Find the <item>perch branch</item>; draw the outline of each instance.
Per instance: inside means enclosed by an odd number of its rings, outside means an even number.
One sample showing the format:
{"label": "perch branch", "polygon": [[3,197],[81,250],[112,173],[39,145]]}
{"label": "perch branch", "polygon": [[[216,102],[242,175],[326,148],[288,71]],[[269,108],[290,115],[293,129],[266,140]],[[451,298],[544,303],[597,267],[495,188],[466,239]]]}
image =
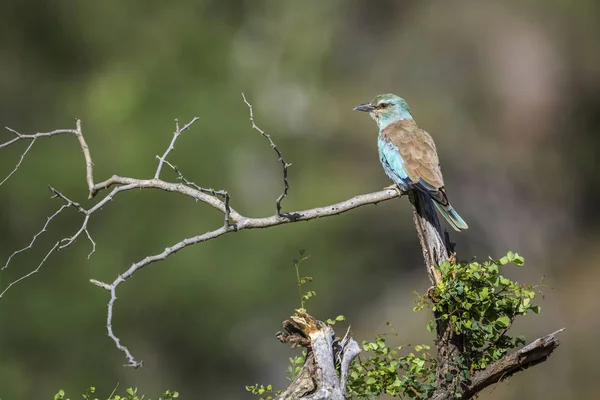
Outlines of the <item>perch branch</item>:
{"label": "perch branch", "polygon": [[[76,129],[57,130],[50,132],[24,135],[8,128],[16,137],[0,145],[0,149],[21,140],[30,140],[64,134],[72,134],[77,137],[86,162],[86,180],[90,199],[96,196],[103,191],[110,191],[104,197],[89,208],[85,208],[54,188],[49,187],[54,197],[61,199],[65,204],[47,220],[41,231],[36,234],[28,246],[12,254],[4,267],[5,269],[16,255],[32,247],[39,236],[46,231],[48,224],[66,208],[75,208],[83,217],[80,227],[72,236],[61,239],[46,255],[36,269],[13,282],[1,293],[0,297],[13,285],[37,272],[54,251],[68,247],[84,234],[93,246],[88,258],[95,252],[96,245],[88,230],[88,224],[92,215],[101,209],[119,193],[137,189],[154,189],[178,193],[213,207],[224,215],[224,225],[218,228],[196,236],[183,239],[157,254],[146,257],[135,263],[122,273],[111,283],[105,283],[91,278],[92,283],[106,290],[110,293],[106,323],[108,335],[114,342],[117,348],[125,353],[129,366],[137,367],[141,365],[115,334],[112,325],[113,308],[117,298],[116,287],[148,265],[164,259],[188,246],[214,239],[228,233],[246,229],[262,229],[295,222],[304,221],[341,214],[356,208],[370,204],[375,204],[398,197],[399,193],[391,189],[362,195],[331,205],[293,212],[281,213],[281,203],[287,194],[289,187],[287,176],[287,169],[290,165],[285,161],[281,152],[268,134],[258,127],[255,123],[251,105],[244,96],[244,101],[249,108],[252,127],[263,135],[277,154],[283,169],[284,190],[277,200],[276,215],[259,218],[246,217],[231,207],[228,191],[203,188],[184,177],[182,173],[165,158],[174,150],[177,138],[193,124],[198,118],[193,119],[180,130],[178,122],[170,144],[159,161],[153,179],[139,179],[115,175],[104,181],[95,184],[93,176],[93,164],[90,152],[83,135],[81,121],[76,119]],[[179,184],[164,181],[158,178],[165,163],[178,174]],[[27,149],[21,159],[26,155]]]}

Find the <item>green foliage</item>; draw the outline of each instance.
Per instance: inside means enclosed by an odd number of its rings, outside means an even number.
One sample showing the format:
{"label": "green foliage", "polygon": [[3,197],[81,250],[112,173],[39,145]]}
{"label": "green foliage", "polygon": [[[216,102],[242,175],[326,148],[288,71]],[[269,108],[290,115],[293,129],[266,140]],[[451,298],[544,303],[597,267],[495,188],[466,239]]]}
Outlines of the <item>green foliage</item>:
{"label": "green foliage", "polygon": [[[507,255],[497,260],[491,259],[482,263],[476,262],[467,262],[457,263],[445,262],[438,267],[442,275],[442,280],[428,297],[423,297],[415,310],[419,310],[426,306],[432,308],[437,318],[449,322],[455,333],[462,336],[465,349],[465,361],[470,370],[483,369],[492,362],[500,359],[511,349],[524,344],[524,337],[512,337],[506,334],[517,316],[525,315],[530,311],[538,314],[541,308],[533,303],[535,292],[534,287],[517,283],[503,276],[500,272],[501,268],[511,263],[521,267],[524,263],[524,258],[515,253],[509,251]],[[433,327],[433,321],[428,327]]]}
{"label": "green foliage", "polygon": [[379,334],[373,342],[363,341],[362,346],[363,350],[366,354],[366,358],[362,356],[352,363],[347,385],[348,393],[352,398],[369,399],[385,394],[393,396],[401,396],[408,399],[428,398],[435,388],[435,358],[429,353],[430,345],[418,345],[414,347],[414,351],[400,356],[401,351],[405,346],[389,347],[386,341],[386,335]]}
{"label": "green foliage", "polygon": [[[146,399],[145,395],[137,395],[137,388],[130,388],[132,387],[126,389],[126,393],[123,395],[115,394],[115,392],[111,393],[107,400],[151,400],[150,398]],[[99,398],[95,396],[96,387],[90,386],[82,396],[83,400],[99,400]],[[167,390],[157,400],[173,400],[179,398],[179,393],[175,391],[171,391]],[[54,395],[53,400],[71,400],[71,398],[67,397],[65,392],[61,389]]]}
{"label": "green foliage", "polygon": [[244,388],[251,393],[260,396],[258,400],[274,400],[276,395],[280,394],[282,391],[275,391],[270,384],[266,386],[257,384],[253,385],[248,385]]}
{"label": "green foliage", "polygon": [[[507,333],[517,316],[540,312],[539,306],[534,305],[535,287],[520,284],[501,275],[500,269],[508,264],[524,266],[524,258],[515,253],[509,252],[498,260],[493,259],[480,263],[474,261],[457,263],[448,261],[437,267],[442,276],[441,282],[427,295],[420,297],[414,311],[431,308],[439,322],[448,323],[454,333],[461,336],[465,351],[463,355],[450,361],[458,366],[458,380],[468,380],[472,371],[482,369],[507,354],[510,349],[525,344],[522,337],[511,337]],[[363,353],[352,363],[347,382],[348,396],[354,399],[371,399],[385,395],[410,399],[421,399],[430,398],[437,386],[436,377],[437,362],[428,345],[416,345],[409,351],[409,345],[390,346],[387,342],[387,334],[378,334],[374,341],[362,341]],[[274,391],[271,385],[264,385],[245,386],[248,391],[260,396],[259,400],[271,400],[282,391]],[[306,355],[305,350],[301,356],[290,358],[291,365],[287,369],[289,381],[293,381],[302,368]],[[294,260],[302,306],[309,297],[303,297],[302,288],[308,280],[300,277],[298,266],[306,257],[298,261]],[[326,319],[330,325],[346,320],[342,314],[333,319]],[[430,321],[426,329],[432,333],[436,321]],[[449,382],[455,381],[456,377],[450,373],[447,378]],[[397,337],[391,324],[387,323],[393,335]]]}
{"label": "green foliage", "polygon": [[307,355],[306,350],[303,350],[300,356],[292,357],[289,358],[290,364],[286,371],[288,376],[286,378],[291,382],[293,382],[302,368],[305,362],[306,356]]}
{"label": "green foliage", "polygon": [[328,319],[327,318],[326,323],[332,326],[336,324],[338,322],[342,322],[346,320],[346,317],[343,315],[339,315],[333,319]]}
{"label": "green foliage", "polygon": [[316,291],[311,291],[303,292],[303,286],[313,281],[313,278],[310,276],[303,277],[301,278],[299,269],[302,263],[310,258],[310,255],[305,256],[305,250],[300,250],[300,259],[293,259],[293,265],[296,271],[297,283],[300,301],[300,309],[305,310],[304,306],[306,301],[312,297],[316,296]]}
{"label": "green foliage", "polygon": [[[253,385],[248,385],[244,388],[251,393],[260,396],[258,400],[273,400],[276,396],[281,394],[284,390],[274,390],[272,384],[266,385],[257,384]],[[296,378],[298,374],[301,370],[305,362],[306,356],[307,355],[306,350],[303,350],[301,355],[289,358],[290,364],[286,370],[287,374],[287,380],[293,382]]]}

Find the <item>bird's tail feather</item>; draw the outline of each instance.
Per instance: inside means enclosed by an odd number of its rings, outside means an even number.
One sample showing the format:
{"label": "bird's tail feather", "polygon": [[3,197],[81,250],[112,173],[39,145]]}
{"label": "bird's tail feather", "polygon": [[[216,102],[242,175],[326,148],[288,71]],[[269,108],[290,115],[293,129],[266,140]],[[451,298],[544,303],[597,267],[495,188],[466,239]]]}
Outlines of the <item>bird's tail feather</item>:
{"label": "bird's tail feather", "polygon": [[453,208],[449,203],[445,206],[442,205],[435,201],[434,202],[435,206],[440,213],[456,231],[460,231],[469,227],[464,220],[460,216]]}

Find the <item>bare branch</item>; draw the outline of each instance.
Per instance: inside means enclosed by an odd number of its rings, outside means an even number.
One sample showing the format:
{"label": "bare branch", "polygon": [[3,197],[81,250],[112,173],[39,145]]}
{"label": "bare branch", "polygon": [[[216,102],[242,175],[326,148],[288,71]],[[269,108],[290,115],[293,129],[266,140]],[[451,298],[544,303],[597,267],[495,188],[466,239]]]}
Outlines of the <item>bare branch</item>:
{"label": "bare branch", "polygon": [[[13,285],[37,272],[53,252],[70,246],[84,233],[93,246],[88,258],[95,252],[96,246],[88,230],[88,224],[92,215],[113,199],[118,193],[136,189],[155,189],[179,193],[213,207],[224,215],[224,223],[222,227],[196,236],[184,239],[167,248],[162,252],[145,258],[132,265],[110,284],[91,279],[92,283],[110,292],[110,299],[107,305],[107,334],[114,342],[118,349],[125,353],[129,366],[137,367],[141,365],[115,334],[112,325],[113,308],[117,298],[116,290],[119,285],[149,264],[162,260],[188,246],[210,240],[231,232],[247,229],[265,228],[293,222],[305,221],[344,213],[355,208],[392,199],[401,195],[395,190],[388,190],[357,196],[342,202],[323,207],[288,213],[281,213],[281,202],[287,195],[289,188],[287,174],[288,164],[270,136],[255,124],[252,107],[243,94],[244,103],[249,107],[251,126],[267,139],[277,155],[283,169],[284,190],[276,202],[276,214],[268,217],[260,218],[251,218],[241,215],[230,206],[230,195],[224,190],[206,189],[186,179],[180,171],[166,159],[174,148],[177,138],[195,122],[199,119],[195,118],[182,128],[176,123],[176,129],[170,144],[159,161],[154,179],[138,179],[116,175],[100,183],[95,183],[93,177],[93,164],[89,149],[83,135],[81,120],[76,120],[76,130],[58,130],[50,132],[25,135],[9,129],[16,137],[0,146],[6,147],[19,140],[30,140],[62,134],[72,134],[77,137],[86,162],[86,180],[90,199],[100,192],[115,186],[106,196],[88,209],[73,201],[54,188],[49,187],[53,194],[65,202],[57,212],[50,217],[40,232],[35,235],[29,246],[14,253],[10,257],[4,269],[15,255],[32,247],[39,236],[46,231],[48,224],[66,208],[73,207],[84,216],[82,224],[73,235],[62,239],[55,244],[35,270],[13,282],[3,291],[2,296]],[[165,163],[175,171],[182,183],[170,183],[158,179]],[[17,165],[17,170],[27,152],[27,149]]]}
{"label": "bare branch", "polygon": [[47,231],[48,226],[53,219],[59,215],[62,211],[70,206],[70,204],[63,204],[57,211],[47,218],[46,222],[40,231],[34,235],[29,245],[14,252],[10,255],[5,264],[0,270],[4,270],[7,269],[12,259],[18,254],[32,248],[34,244],[38,237]]}
{"label": "bare branch", "polygon": [[88,239],[92,245],[92,249],[90,253],[88,254],[87,259],[91,259],[90,258],[96,250],[96,244],[94,240],[92,238],[87,228],[84,230]]}
{"label": "bare branch", "polygon": [[95,251],[96,244],[93,240],[87,228],[91,213],[90,211],[86,210],[77,203],[71,200],[61,193],[52,187],[48,186],[49,190],[54,194],[53,198],[61,198],[65,203],[58,210],[49,217],[40,231],[34,235],[29,245],[12,253],[5,264],[0,270],[6,269],[13,258],[20,253],[32,248],[38,237],[47,231],[48,226],[52,220],[58,216],[65,208],[75,207],[79,213],[85,215],[84,220],[79,230],[70,237],[63,238],[57,242],[54,246],[46,255],[42,261],[35,270],[19,278],[8,285],[0,296],[0,299],[8,289],[17,283],[31,276],[39,270],[52,253],[56,250],[61,250],[69,246],[75,242],[80,235],[84,232],[92,245],[92,250],[88,255],[88,260]]}
{"label": "bare branch", "polygon": [[[261,218],[251,218],[245,217],[231,209],[231,213],[234,224],[225,226],[194,237],[184,239],[167,248],[163,252],[145,258],[135,263],[127,270],[116,278],[113,282],[109,284],[92,279],[92,283],[111,292],[111,303],[109,301],[110,317],[107,321],[108,334],[115,342],[118,348],[125,353],[132,366],[138,365],[136,360],[131,358],[131,354],[123,349],[119,341],[115,340],[112,328],[112,308],[114,301],[112,297],[118,286],[137,272],[150,264],[164,259],[188,246],[208,241],[229,233],[245,229],[253,229],[266,228],[293,222],[306,221],[340,214],[365,205],[378,203],[398,197],[399,193],[395,190],[387,190],[357,196],[339,203],[307,210]],[[177,185],[155,180],[134,182],[132,178],[124,178],[114,177],[114,183],[122,181],[130,184],[116,188],[113,192],[122,188],[132,189],[137,187],[150,188],[162,188],[166,190],[164,185],[174,185],[165,187],[177,191],[183,194],[188,194],[192,197],[199,194],[206,195],[198,190],[192,189],[182,185]],[[216,198],[208,195],[211,200]],[[224,207],[221,211],[225,211]]]}
{"label": "bare branch", "polygon": [[289,188],[287,173],[288,168],[293,164],[287,163],[284,159],[282,154],[278,148],[273,141],[270,135],[265,132],[256,125],[253,114],[253,109],[252,105],[248,102],[244,94],[242,93],[243,100],[249,109],[250,119],[253,129],[256,130],[269,141],[270,146],[274,149],[278,157],[278,161],[282,164],[283,176],[283,183],[284,187],[283,191],[276,201],[276,214],[277,216],[281,215],[281,203],[283,199],[287,196]]}
{"label": "bare branch", "polygon": [[86,164],[86,180],[88,187],[88,194],[90,199],[92,190],[94,185],[93,174],[93,163],[91,157],[90,151],[88,146],[83,135],[82,128],[82,123],[80,119],[76,119],[76,136],[80,144],[84,157]]}
{"label": "bare branch", "polygon": [[[565,330],[564,328],[543,337],[537,339],[528,345],[513,353],[505,356],[489,366],[484,370],[476,372],[472,377],[469,386],[462,396],[465,399],[470,399],[482,390],[491,385],[504,380],[517,373],[540,363],[546,360],[560,344],[556,336]],[[448,391],[442,391],[437,393],[433,397],[434,400],[449,400],[455,398],[455,394]]]}
{"label": "bare branch", "polygon": [[21,164],[25,156],[29,151],[32,147],[35,142],[35,139],[33,139],[22,155],[21,155],[19,160],[12,172],[11,172],[7,175],[5,179],[0,182],[0,186],[3,184],[17,171]]}
{"label": "bare branch", "polygon": [[[122,177],[114,175],[106,181],[96,184],[93,189],[94,196],[101,191],[115,185],[125,185],[117,187],[118,191],[124,191],[136,188],[141,189],[157,189],[169,192],[177,192],[184,195],[211,206],[221,212],[225,212],[225,206],[224,202],[217,198],[201,191],[187,186],[182,183],[171,183],[156,179],[144,180],[126,177]],[[231,209],[232,218],[242,218],[239,214]]]}
{"label": "bare branch", "polygon": [[55,244],[48,252],[43,259],[34,270],[22,276],[16,280],[10,283],[0,294],[0,298],[2,298],[7,291],[13,286],[23,280],[28,278],[38,272],[46,261],[55,250],[57,250],[60,245],[60,241],[59,241],[55,243]]}
{"label": "bare branch", "polygon": [[22,134],[8,127],[5,128],[16,136],[16,137],[4,143],[0,144],[0,148],[7,147],[20,140],[31,140],[32,142],[22,155],[16,167],[0,184],[1,185],[16,172],[22,162],[24,157],[32,147],[36,139],[46,137],[50,137],[65,134],[71,134],[76,136],[78,140],[83,153],[86,164],[86,180],[91,198],[91,194],[93,186],[93,164],[90,152],[82,132],[82,124],[80,119],[76,119],[76,129],[60,129],[49,132],[38,133],[34,134]]}
{"label": "bare branch", "polygon": [[165,151],[162,157],[156,156],[159,162],[157,169],[154,176],[154,179],[159,179],[161,170],[166,159],[170,152],[174,150],[174,146],[177,139],[182,133],[190,128],[192,124],[199,120],[199,117],[195,117],[180,130],[179,122],[176,118],[175,122],[176,128],[171,141],[168,147]]}
{"label": "bare branch", "polygon": [[123,282],[139,270],[150,264],[164,259],[185,247],[213,239],[230,232],[246,229],[266,228],[293,222],[305,221],[340,214],[368,204],[375,204],[400,196],[396,190],[388,190],[357,196],[337,204],[289,213],[281,213],[281,202],[286,195],[289,187],[287,180],[287,169],[289,165],[285,161],[269,135],[256,126],[253,121],[251,106],[244,98],[250,109],[252,123],[254,128],[267,138],[278,155],[284,171],[284,191],[277,201],[277,215],[261,218],[249,218],[241,215],[230,206],[230,197],[227,191],[202,188],[186,179],[177,168],[166,160],[178,136],[195,122],[197,117],[181,129],[177,129],[170,146],[159,161],[158,174],[165,162],[175,171],[183,182],[178,184],[166,182],[159,179],[144,180],[126,177],[114,176],[103,182],[94,185],[91,156],[81,130],[81,121],[77,120],[77,130],[61,130],[33,135],[22,135],[13,131],[17,136],[12,142],[21,139],[32,139],[66,133],[75,134],[78,138],[86,161],[87,179],[90,198],[111,187],[119,185],[92,207],[88,209],[83,208],[80,204],[71,200],[53,187],[48,188],[58,197],[67,203],[47,221],[41,232],[36,235],[29,246],[16,252],[10,257],[9,261],[17,254],[33,246],[36,238],[45,231],[48,223],[64,209],[72,206],[85,216],[81,226],[72,236],[60,240],[44,258],[37,269],[9,285],[3,293],[14,284],[38,271],[54,250],[65,248],[73,244],[84,232],[92,245],[92,250],[88,257],[95,252],[96,245],[87,228],[91,215],[113,199],[117,193],[136,189],[157,189],[182,194],[211,206],[224,214],[224,224],[221,228],[193,237],[184,239],[156,255],[147,257],[134,264],[109,285],[95,280],[90,282],[111,292],[111,297],[108,305],[107,328],[109,337],[113,340],[118,348],[125,353],[130,366],[137,366],[141,365],[121,343],[112,328],[112,312],[116,297],[116,288]]}
{"label": "bare branch", "polygon": [[26,135],[28,134],[21,134],[15,130],[8,127],[4,127],[9,131],[16,135],[16,137],[4,143],[0,144],[0,148],[7,147],[16,142],[20,140],[33,140],[44,137],[49,137],[64,134],[71,134],[76,135],[78,131],[71,129],[62,129],[56,130],[49,132],[32,134]]}
{"label": "bare branch", "polygon": [[231,219],[230,196],[227,191],[223,190],[217,190],[210,188],[203,188],[193,182],[187,180],[176,166],[165,160],[165,163],[174,170],[174,172],[178,175],[178,179],[182,180],[186,185],[204,193],[209,194],[216,196],[222,197],[224,202],[224,226],[227,227],[231,224]]}

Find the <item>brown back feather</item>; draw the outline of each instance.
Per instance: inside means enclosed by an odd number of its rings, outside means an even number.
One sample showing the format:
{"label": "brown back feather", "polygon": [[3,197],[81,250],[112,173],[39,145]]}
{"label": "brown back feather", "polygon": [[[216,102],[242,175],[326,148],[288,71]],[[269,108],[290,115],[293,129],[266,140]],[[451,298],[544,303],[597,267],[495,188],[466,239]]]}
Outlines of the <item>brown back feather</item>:
{"label": "brown back feather", "polygon": [[444,183],[439,161],[434,141],[428,133],[417,126],[414,120],[410,119],[406,119],[391,124],[382,131],[382,138],[391,142],[397,147],[404,161],[404,167],[409,177],[414,183],[418,183],[420,179],[439,190],[430,193],[434,198],[443,205],[447,205],[448,201],[444,189]]}

